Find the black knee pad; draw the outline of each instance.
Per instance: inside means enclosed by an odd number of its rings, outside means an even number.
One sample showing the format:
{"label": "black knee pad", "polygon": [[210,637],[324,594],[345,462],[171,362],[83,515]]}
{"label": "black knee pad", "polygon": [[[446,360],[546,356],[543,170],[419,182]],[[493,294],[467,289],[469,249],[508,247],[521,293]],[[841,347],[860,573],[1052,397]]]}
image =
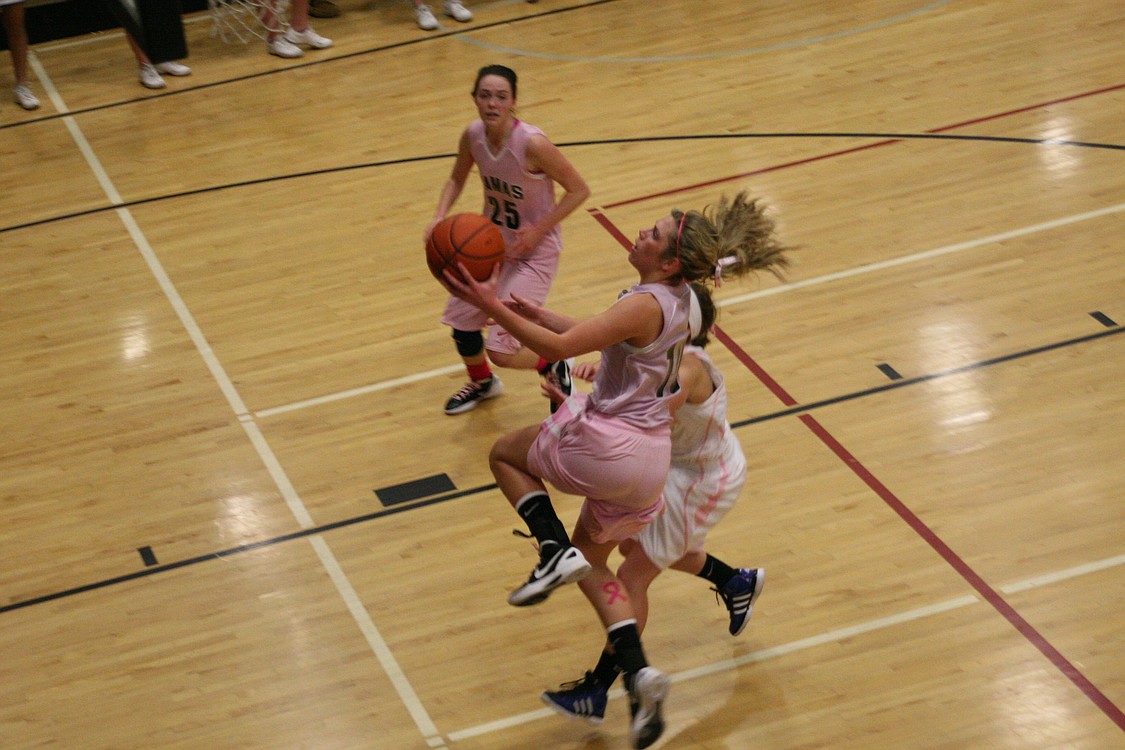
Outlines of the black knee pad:
{"label": "black knee pad", "polygon": [[471,331],[466,331],[454,329],[452,335],[455,342],[458,353],[463,357],[470,357],[481,353],[484,348],[484,338],[482,334],[479,330]]}

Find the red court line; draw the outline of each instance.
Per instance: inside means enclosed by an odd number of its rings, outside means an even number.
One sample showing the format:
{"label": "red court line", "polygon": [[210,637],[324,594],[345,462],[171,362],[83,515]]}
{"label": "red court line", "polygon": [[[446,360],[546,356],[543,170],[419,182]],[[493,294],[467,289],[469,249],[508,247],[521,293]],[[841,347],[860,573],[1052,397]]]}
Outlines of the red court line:
{"label": "red court line", "polygon": [[[605,208],[613,208],[649,200],[691,190],[802,165],[822,160],[846,155],[873,148],[901,142],[901,139],[888,139],[861,146],[763,168],[751,171],[663,191],[639,197],[607,204]],[[950,125],[923,131],[929,134],[936,134],[955,129],[1007,117],[1026,112],[1080,99],[1125,89],[1125,83],[1031,105]]]}
{"label": "red court line", "polygon": [[[1106,696],[990,586],[954,551],[817,421],[809,414],[800,414],[798,418],[850,469],[977,591],[979,595],[1000,614],[1070,680],[1121,729],[1125,732],[1125,713]],[[729,336],[715,328],[716,337],[787,406],[797,405],[796,400],[741,348]]]}
{"label": "red court line", "polygon": [[632,241],[627,238],[604,214],[600,209],[595,207],[588,209],[590,214],[605,228],[608,233],[627,249],[631,249],[633,245]]}
{"label": "red court line", "polygon": [[[850,469],[977,591],[979,595],[1002,616],[1074,684],[1120,728],[1125,732],[1125,713],[1106,696],[990,586],[973,569],[818,422],[809,414],[802,414],[797,417]],[[729,336],[716,325],[712,329],[716,337],[786,406],[795,406],[799,403]],[[624,246],[631,247],[631,243],[599,209],[589,209],[601,225]]]}

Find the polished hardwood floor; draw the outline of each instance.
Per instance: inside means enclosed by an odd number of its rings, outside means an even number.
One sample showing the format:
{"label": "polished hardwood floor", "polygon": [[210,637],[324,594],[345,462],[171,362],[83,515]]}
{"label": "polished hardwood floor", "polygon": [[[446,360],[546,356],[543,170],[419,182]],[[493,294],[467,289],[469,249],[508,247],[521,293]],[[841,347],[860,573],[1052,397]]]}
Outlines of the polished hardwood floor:
{"label": "polished hardwood floor", "polygon": [[[520,72],[519,112],[559,144],[593,189],[591,199],[563,223],[566,248],[550,305],[578,317],[603,309],[633,279],[620,243],[676,207],[697,208],[740,189],[768,201],[796,255],[790,279],[725,283],[714,355],[729,380],[731,417],[752,469],[743,498],[709,538],[709,550],[733,564],[766,567],[768,581],[747,631],[734,639],[705,581],[672,572],[655,582],[646,654],[673,678],[662,749],[1125,749],[1125,246],[1125,6],[1109,0],[858,0],[848,3],[561,0],[473,2],[474,21],[423,33],[405,2],[341,0],[342,16],[313,22],[336,46],[291,62],[267,55],[263,42],[223,43],[205,13],[186,17],[193,73],[156,92],[140,88],[127,44],[116,32],[39,44],[31,51],[39,111],[0,101],[0,321],[0,748],[614,750],[627,747],[627,701],[615,692],[600,728],[558,718],[537,695],[593,666],[603,633],[575,586],[530,610],[503,601],[535,560],[487,467],[487,449],[500,434],[541,420],[547,411],[532,373],[505,372],[506,395],[458,418],[440,410],[464,377],[440,315],[445,293],[426,273],[421,240],[463,128],[476,114],[468,94],[478,66],[499,61]],[[574,522],[580,499],[555,494],[563,521]],[[472,179],[457,207],[476,211],[481,189]],[[11,66],[1,65],[0,90],[11,92]]]}

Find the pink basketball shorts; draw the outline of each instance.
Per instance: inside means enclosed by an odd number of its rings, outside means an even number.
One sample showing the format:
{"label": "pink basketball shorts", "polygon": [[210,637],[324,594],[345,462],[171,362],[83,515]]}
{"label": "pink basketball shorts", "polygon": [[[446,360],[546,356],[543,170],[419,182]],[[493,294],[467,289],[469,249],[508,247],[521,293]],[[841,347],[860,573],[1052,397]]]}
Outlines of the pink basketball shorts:
{"label": "pink basketball shorts", "polygon": [[[557,270],[558,255],[548,255],[544,257],[516,258],[505,258],[498,281],[497,294],[500,300],[508,299],[513,292],[540,305],[545,302]],[[484,328],[489,316],[476,307],[456,297],[450,297],[445,308],[441,322],[457,330],[472,331]],[[492,326],[485,345],[486,350],[506,354],[514,354],[524,346],[501,326]]]}
{"label": "pink basketball shorts", "polygon": [[538,434],[528,453],[528,464],[531,471],[563,492],[586,497],[579,519],[596,542],[620,541],[630,537],[652,522],[660,513],[664,504],[661,495],[670,462],[670,435],[668,429],[643,431],[624,424],[619,419],[584,410],[584,396],[576,394],[561,405],[556,413],[542,423]]}

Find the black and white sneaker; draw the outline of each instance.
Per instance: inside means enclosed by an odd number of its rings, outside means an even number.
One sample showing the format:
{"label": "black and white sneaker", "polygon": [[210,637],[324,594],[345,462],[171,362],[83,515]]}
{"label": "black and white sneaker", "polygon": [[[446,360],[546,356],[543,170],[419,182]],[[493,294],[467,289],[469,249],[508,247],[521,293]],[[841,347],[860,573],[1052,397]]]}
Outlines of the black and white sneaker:
{"label": "black and white sneaker", "polygon": [[551,591],[560,586],[580,580],[590,573],[592,568],[578,548],[571,546],[555,550],[554,545],[548,553],[541,553],[540,563],[533,569],[526,583],[515,590],[508,596],[508,603],[514,606],[529,606],[541,603],[547,599]]}
{"label": "black and white sneaker", "polygon": [[476,408],[479,402],[485,400],[497,397],[503,393],[503,385],[498,376],[494,373],[488,381],[482,382],[471,381],[464,386],[447,401],[444,408],[445,413],[449,415],[459,414]]}
{"label": "black and white sneaker", "polygon": [[[573,357],[548,364],[540,374],[558,386],[564,396],[569,397],[573,391],[573,384],[571,371],[577,361]],[[560,406],[552,401],[550,410],[553,415]]]}
{"label": "black and white sneaker", "polygon": [[665,726],[662,714],[662,705],[669,691],[670,680],[664,673],[653,667],[644,667],[634,675],[628,685],[632,716],[629,734],[632,747],[638,750],[649,747],[657,741],[663,733]]}

